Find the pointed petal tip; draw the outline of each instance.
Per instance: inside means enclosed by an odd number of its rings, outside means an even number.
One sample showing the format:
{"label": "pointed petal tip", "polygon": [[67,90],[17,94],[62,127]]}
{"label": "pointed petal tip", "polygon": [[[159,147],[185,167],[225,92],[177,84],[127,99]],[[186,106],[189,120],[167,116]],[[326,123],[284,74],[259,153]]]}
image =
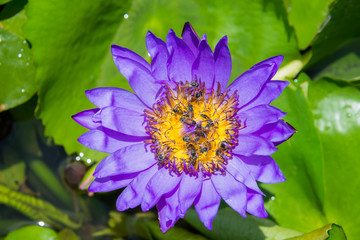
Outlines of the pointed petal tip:
{"label": "pointed petal tip", "polygon": [[204,226],[209,230],[211,231],[212,229],[212,224],[209,220],[208,222],[204,222]]}
{"label": "pointed petal tip", "polygon": [[141,210],[144,212],[146,212],[150,210],[151,208],[148,203],[144,202],[142,202],[141,206]]}
{"label": "pointed petal tip", "polygon": [[194,31],[194,30],[190,22],[186,22],[184,25],[182,32],[182,36],[183,35],[185,31],[190,30],[190,31]]}
{"label": "pointed petal tip", "polygon": [[111,48],[111,52],[114,56],[114,50],[117,49],[121,48],[121,47],[115,44],[112,44],[110,50]]}
{"label": "pointed petal tip", "polygon": [[172,28],[170,28],[168,32],[168,35],[171,34],[177,35],[176,34]]}
{"label": "pointed petal tip", "polygon": [[130,208],[129,207],[126,203],[121,203],[123,204],[116,204],[116,206],[117,210],[121,212],[122,211],[124,211]]}
{"label": "pointed petal tip", "polygon": [[202,41],[206,41],[207,43],[207,34],[204,34],[200,40],[202,43]]}

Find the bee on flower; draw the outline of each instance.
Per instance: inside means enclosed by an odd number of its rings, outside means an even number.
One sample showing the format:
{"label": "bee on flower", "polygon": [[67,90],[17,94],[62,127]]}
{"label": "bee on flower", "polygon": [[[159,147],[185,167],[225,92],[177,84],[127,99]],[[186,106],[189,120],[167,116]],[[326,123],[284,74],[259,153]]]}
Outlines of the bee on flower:
{"label": "bee on flower", "polygon": [[212,228],[211,223],[217,213],[221,199],[245,218],[247,213],[263,218],[267,217],[263,200],[264,193],[258,188],[257,181],[265,183],[277,183],[286,180],[281,171],[270,155],[277,150],[275,146],[285,141],[293,135],[294,129],[282,119],[285,113],[269,104],[281,94],[289,82],[272,80],[282,61],[283,56],[276,56],[265,60],[255,65],[236,79],[228,86],[232,65],[226,36],[220,39],[213,52],[209,46],[205,34],[201,39],[197,36],[190,23],[186,23],[181,38],[177,37],[173,30],[169,31],[165,42],[150,32],[146,35],[146,45],[151,58],[151,64],[129,49],[114,45],[111,49],[114,61],[120,72],[128,81],[134,93],[118,88],[104,87],[86,91],[87,98],[98,108],[83,111],[73,116],[74,120],[90,130],[78,139],[80,143],[90,148],[111,154],[99,163],[94,173],[95,179],[89,187],[89,191],[104,192],[126,187],[117,200],[116,207],[120,211],[139,206],[146,212],[156,205],[159,214],[160,228],[164,232],[173,226],[179,218],[183,218],[190,207],[194,205],[200,219],[208,229]]}

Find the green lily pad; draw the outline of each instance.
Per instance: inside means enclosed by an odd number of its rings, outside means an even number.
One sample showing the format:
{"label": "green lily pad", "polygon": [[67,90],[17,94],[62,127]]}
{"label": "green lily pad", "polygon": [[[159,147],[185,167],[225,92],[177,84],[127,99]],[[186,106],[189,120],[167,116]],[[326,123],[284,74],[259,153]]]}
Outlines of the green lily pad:
{"label": "green lily pad", "polygon": [[335,224],[329,224],[321,228],[306,234],[296,237],[289,239],[290,240],[331,240],[329,239],[336,240],[346,240],[346,237],[342,227]]}
{"label": "green lily pad", "polygon": [[333,83],[322,80],[312,83],[309,89],[309,98],[315,118],[315,123],[320,135],[325,163],[324,166],[325,188],[325,198],[323,208],[329,222],[335,222],[343,227],[346,234],[349,239],[357,239],[360,234],[360,228],[356,227],[360,224],[360,208],[357,207],[360,194],[358,190],[360,185],[360,178],[358,171],[360,164],[358,152],[360,148],[359,136],[360,134],[360,91],[354,87],[341,87]]}
{"label": "green lily pad", "polygon": [[24,39],[26,38],[25,34],[23,30],[23,26],[26,22],[27,18],[25,14],[24,8],[27,2],[27,0],[17,0],[11,2],[4,7],[0,12],[0,21],[2,26],[8,31]]}
{"label": "green lily pad", "polygon": [[324,201],[324,184],[323,180],[324,170],[324,162],[320,139],[315,126],[313,115],[307,100],[307,90],[309,78],[302,73],[297,80],[300,85],[294,83],[288,86],[279,98],[275,100],[273,105],[278,107],[288,113],[284,119],[292,125],[297,131],[291,139],[278,146],[279,150],[272,156],[280,167],[287,179],[285,182],[276,184],[263,184],[262,186],[274,195],[266,204],[266,208],[269,212],[281,226],[297,230],[303,232],[308,232],[326,225],[328,222],[322,210],[322,205]]}
{"label": "green lily pad", "polygon": [[212,225],[213,229],[211,231],[207,229],[199,219],[197,214],[195,210],[193,209],[188,210],[185,219],[194,227],[206,236],[211,239],[262,239],[266,240],[277,239],[284,239],[300,235],[301,233],[294,230],[289,229],[281,227],[277,225],[273,222],[271,220],[258,218],[249,215],[246,219],[241,216],[231,208],[227,207],[219,209],[216,217],[214,219]]}
{"label": "green lily pad", "polygon": [[319,79],[325,77],[333,79],[340,82],[347,83],[359,86],[360,74],[360,40],[359,38],[346,44],[340,48],[332,54],[327,58],[315,65],[310,69],[306,72],[314,79]]}
{"label": "green lily pad", "polygon": [[110,47],[117,30],[123,19],[123,15],[129,7],[129,1],[94,1],[90,2],[82,1],[71,2],[65,1],[48,1],[36,0],[29,2],[26,8],[28,20],[25,26],[25,32],[33,47],[38,68],[39,96],[39,103],[37,113],[46,127],[46,134],[54,137],[55,142],[64,146],[68,153],[79,152],[84,152],[86,157],[96,160],[102,159],[106,155],[83,147],[76,139],[86,130],[71,119],[71,116],[83,110],[95,107],[86,99],[85,90],[102,86],[109,86],[122,87],[122,83],[118,80],[105,79],[101,78],[104,61],[109,55]]}
{"label": "green lily pad", "polygon": [[0,25],[0,78],[2,82],[0,90],[0,112],[14,107],[28,100],[36,92],[35,73],[35,69],[32,63],[32,52],[26,40],[6,30]]}
{"label": "green lily pad", "polygon": [[326,22],[329,12],[329,5],[335,1],[333,0],[316,0],[318,1],[306,0],[299,1],[283,0],[287,11],[290,24],[294,27],[298,41],[300,50],[306,49],[310,44],[314,38],[321,29]]}
{"label": "green lily pad", "polygon": [[27,239],[48,240],[57,240],[58,238],[57,233],[53,230],[49,228],[37,226],[38,225],[29,225],[31,226],[26,226],[13,231],[6,236],[4,240],[12,240]]}
{"label": "green lily pad", "polygon": [[331,17],[329,21],[321,32],[319,33],[312,46],[313,56],[311,60],[308,64],[308,67],[310,67],[316,63],[332,54],[336,50],[349,41],[356,38],[360,38],[360,14],[359,16],[360,8],[360,2],[351,0],[342,0],[336,1],[330,12]]}

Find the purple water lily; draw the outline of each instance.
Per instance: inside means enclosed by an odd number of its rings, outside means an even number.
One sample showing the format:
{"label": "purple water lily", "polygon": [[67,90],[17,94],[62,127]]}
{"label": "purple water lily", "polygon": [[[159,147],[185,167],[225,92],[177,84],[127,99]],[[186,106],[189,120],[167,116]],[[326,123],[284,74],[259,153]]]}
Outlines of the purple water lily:
{"label": "purple water lily", "polygon": [[72,116],[78,123],[90,130],[79,138],[79,142],[90,148],[111,154],[98,164],[94,173],[95,180],[90,184],[89,191],[98,192],[105,192],[126,187],[117,200],[117,209],[121,211],[141,205],[142,211],[147,211],[156,205],[158,210],[161,230],[165,232],[194,205],[200,219],[208,229],[212,228],[211,223],[217,213],[221,199],[245,218],[247,213],[263,218],[268,216],[264,208],[263,195],[256,182],[277,183],[286,180],[276,162],[269,156],[277,150],[275,146],[292,136],[294,129],[281,119],[285,113],[269,104],[281,94],[288,82],[271,80],[282,62],[283,56],[272,57],[255,65],[236,79],[228,86],[232,65],[226,36],[219,41],[213,53],[207,42],[206,36],[199,39],[190,24],[186,22],[181,39],[177,37],[173,30],[169,31],[165,42],[149,32],[146,37],[146,45],[152,60],[150,64],[137,54],[128,49],[114,45],[111,49],[115,63],[121,74],[125,76],[135,94],[124,89],[107,87],[94,89],[86,91],[87,97],[97,108],[84,111]]}

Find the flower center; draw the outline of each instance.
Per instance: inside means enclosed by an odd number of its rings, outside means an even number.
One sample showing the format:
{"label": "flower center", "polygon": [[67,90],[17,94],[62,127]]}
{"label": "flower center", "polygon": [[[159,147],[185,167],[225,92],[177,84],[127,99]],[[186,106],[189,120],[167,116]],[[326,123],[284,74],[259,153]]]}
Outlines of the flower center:
{"label": "flower center", "polygon": [[151,149],[154,153],[159,165],[164,166],[175,172],[180,173],[184,171],[191,174],[196,174],[197,172],[212,173],[219,171],[223,172],[228,161],[232,156],[232,150],[238,144],[237,139],[239,129],[243,127],[236,115],[238,108],[238,96],[235,91],[230,97],[229,91],[222,93],[219,83],[216,91],[213,89],[207,90],[204,83],[193,81],[194,82],[178,83],[175,89],[171,89],[168,85],[165,85],[166,89],[162,97],[158,102],[154,104],[152,110],[145,110],[147,124],[146,129],[153,139],[145,141],[151,144]]}

